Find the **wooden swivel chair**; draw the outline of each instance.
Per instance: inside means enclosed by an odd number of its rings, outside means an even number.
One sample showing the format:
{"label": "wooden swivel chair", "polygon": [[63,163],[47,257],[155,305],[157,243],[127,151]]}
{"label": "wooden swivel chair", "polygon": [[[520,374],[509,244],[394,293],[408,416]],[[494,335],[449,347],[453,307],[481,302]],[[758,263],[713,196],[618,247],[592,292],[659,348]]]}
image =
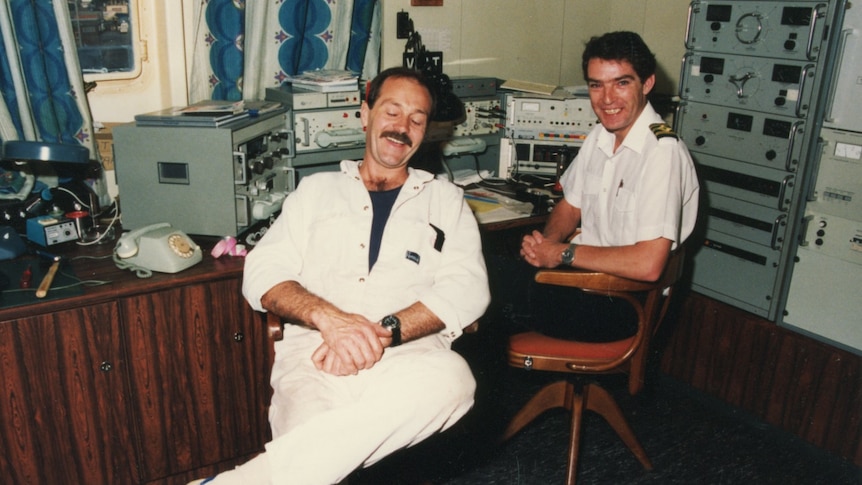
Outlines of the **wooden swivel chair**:
{"label": "wooden swivel chair", "polygon": [[[633,395],[642,390],[650,340],[667,311],[673,287],[681,275],[683,264],[683,251],[679,249],[670,255],[662,276],[655,282],[637,281],[596,272],[566,269],[539,270],[534,279],[540,283],[578,288],[590,293],[612,296],[633,305],[638,317],[637,334],[627,339],[605,343],[589,343],[551,338],[535,332],[525,332],[511,336],[508,345],[508,361],[510,366],[536,371],[547,371],[577,374],[628,373],[628,391]],[[652,464],[628,424],[615,400],[605,389],[594,383],[584,383],[577,379],[565,379],[545,386],[515,415],[504,432],[503,440],[507,440],[545,411],[553,408],[562,407],[571,412],[571,429],[568,458],[567,485],[575,484],[583,412],[585,408],[598,413],[607,421],[646,469],[651,470]]]}

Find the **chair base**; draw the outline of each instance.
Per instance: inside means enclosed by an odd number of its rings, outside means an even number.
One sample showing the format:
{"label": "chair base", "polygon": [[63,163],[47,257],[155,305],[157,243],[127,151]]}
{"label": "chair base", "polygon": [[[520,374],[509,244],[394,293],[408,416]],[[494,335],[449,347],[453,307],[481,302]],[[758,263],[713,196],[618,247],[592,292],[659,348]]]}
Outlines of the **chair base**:
{"label": "chair base", "polygon": [[[568,381],[558,381],[546,386],[533,396],[528,403],[512,418],[501,439],[508,440],[536,418],[547,410],[560,407],[571,412],[571,427],[568,458],[567,485],[575,485],[580,437],[584,409],[596,412],[604,418],[644,467],[648,470],[652,470],[653,466],[623,415],[621,410],[611,395],[599,385],[591,383],[582,386]],[[581,388],[579,393],[576,386]]]}

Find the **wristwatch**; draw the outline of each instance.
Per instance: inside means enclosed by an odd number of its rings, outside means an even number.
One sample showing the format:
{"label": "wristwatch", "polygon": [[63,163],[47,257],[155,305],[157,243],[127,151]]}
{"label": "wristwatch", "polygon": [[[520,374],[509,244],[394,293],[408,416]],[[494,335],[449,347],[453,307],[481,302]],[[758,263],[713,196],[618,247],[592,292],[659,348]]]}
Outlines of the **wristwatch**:
{"label": "wristwatch", "polygon": [[575,259],[575,249],[578,245],[574,243],[570,243],[567,248],[563,250],[561,254],[562,264],[571,265]]}
{"label": "wristwatch", "polygon": [[392,340],[390,346],[393,347],[397,346],[401,344],[401,324],[400,319],[396,316],[391,314],[384,317],[381,321],[381,326],[390,330],[392,334]]}

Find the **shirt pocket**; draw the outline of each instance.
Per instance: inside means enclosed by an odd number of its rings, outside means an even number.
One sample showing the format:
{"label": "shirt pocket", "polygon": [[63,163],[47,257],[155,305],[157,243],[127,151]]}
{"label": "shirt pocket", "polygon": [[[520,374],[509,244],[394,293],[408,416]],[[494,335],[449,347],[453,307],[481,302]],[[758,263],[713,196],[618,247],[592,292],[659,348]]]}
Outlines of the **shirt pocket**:
{"label": "shirt pocket", "polygon": [[615,234],[615,244],[624,245],[634,243],[629,239],[636,236],[637,220],[636,222],[637,208],[637,200],[635,192],[621,187],[616,191],[613,209],[611,216],[612,220],[611,225]]}
{"label": "shirt pocket", "polygon": [[614,206],[614,211],[623,214],[634,211],[636,206],[636,199],[635,194],[633,191],[620,187],[616,191]]}
{"label": "shirt pocket", "polygon": [[601,191],[602,181],[601,177],[587,173],[584,180],[582,200],[582,207],[581,208],[583,213],[591,212],[598,215],[596,209],[599,203],[599,199]]}
{"label": "shirt pocket", "polygon": [[[384,241],[385,259],[385,267],[403,274],[405,273],[412,274],[424,281],[432,279],[441,262],[441,252],[435,249],[435,244],[441,236],[428,222],[412,221],[402,221],[387,228],[388,238]],[[383,254],[382,252],[377,264],[384,262]],[[391,234],[397,230],[397,237]]]}

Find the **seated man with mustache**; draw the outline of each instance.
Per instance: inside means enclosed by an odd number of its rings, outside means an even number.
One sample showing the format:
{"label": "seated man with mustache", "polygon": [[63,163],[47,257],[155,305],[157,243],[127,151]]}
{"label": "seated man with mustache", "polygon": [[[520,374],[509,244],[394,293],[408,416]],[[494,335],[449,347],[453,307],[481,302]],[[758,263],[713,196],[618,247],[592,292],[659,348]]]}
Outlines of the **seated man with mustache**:
{"label": "seated man with mustache", "polygon": [[365,157],[360,161],[342,161],[338,172],[321,172],[306,177],[286,199],[280,216],[246,258],[243,294],[254,309],[273,313],[285,320],[284,339],[275,344],[276,355],[270,381],[273,389],[270,417],[273,438],[264,452],[242,466],[203,481],[212,484],[239,484],[290,483],[306,485],[339,483],[356,468],[370,465],[393,452],[415,444],[455,423],[472,407],[476,383],[467,362],[450,348],[453,341],[486,310],[490,296],[477,223],[457,186],[407,165],[423,140],[434,106],[433,90],[419,72],[400,68],[385,70],[372,81],[360,116],[366,132]]}

